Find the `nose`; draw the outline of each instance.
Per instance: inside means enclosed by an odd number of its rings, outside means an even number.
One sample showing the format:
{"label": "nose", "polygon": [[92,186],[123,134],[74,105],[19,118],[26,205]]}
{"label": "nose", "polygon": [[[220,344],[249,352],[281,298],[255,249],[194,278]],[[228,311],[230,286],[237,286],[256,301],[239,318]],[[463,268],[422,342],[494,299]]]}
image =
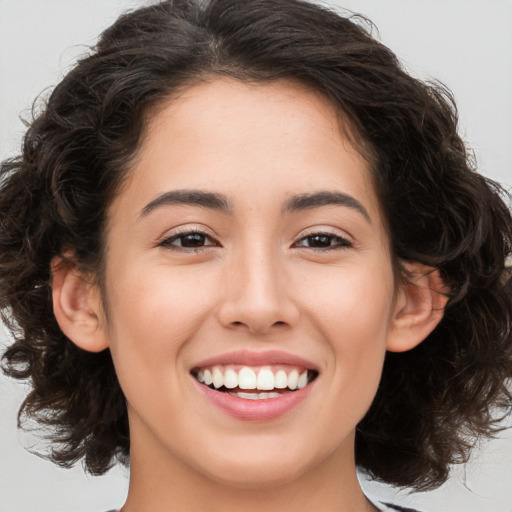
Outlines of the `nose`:
{"label": "nose", "polygon": [[257,252],[248,251],[238,255],[235,262],[227,268],[222,290],[220,291],[221,301],[218,311],[218,320],[226,328],[246,331],[255,335],[262,335],[280,329],[291,328],[298,322],[300,315],[297,305],[293,298],[292,281],[279,260],[279,256],[273,255],[269,249]]}

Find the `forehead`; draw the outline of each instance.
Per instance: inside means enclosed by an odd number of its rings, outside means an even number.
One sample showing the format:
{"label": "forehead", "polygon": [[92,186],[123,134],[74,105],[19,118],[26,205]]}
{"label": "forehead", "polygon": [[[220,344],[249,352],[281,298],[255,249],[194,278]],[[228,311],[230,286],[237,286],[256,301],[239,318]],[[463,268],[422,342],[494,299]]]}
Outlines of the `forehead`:
{"label": "forehead", "polygon": [[145,207],[139,199],[148,202],[158,194],[169,189],[207,189],[237,199],[260,198],[260,206],[264,207],[264,198],[275,199],[279,193],[283,202],[289,195],[305,193],[309,190],[328,190],[333,189],[362,198],[366,209],[378,217],[379,211],[374,186],[368,164],[346,137],[344,131],[345,126],[339,112],[322,96],[298,84],[283,81],[267,83],[249,84],[230,79],[215,79],[188,88],[153,112],[145,132],[125,189],[126,194],[134,196],[124,201]]}

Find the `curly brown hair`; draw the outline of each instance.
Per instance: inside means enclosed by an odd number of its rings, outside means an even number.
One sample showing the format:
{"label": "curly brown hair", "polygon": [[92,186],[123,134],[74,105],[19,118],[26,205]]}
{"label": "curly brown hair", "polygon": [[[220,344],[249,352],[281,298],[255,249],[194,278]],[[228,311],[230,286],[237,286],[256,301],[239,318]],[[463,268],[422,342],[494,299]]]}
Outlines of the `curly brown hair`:
{"label": "curly brown hair", "polygon": [[26,132],[21,156],[2,162],[0,198],[0,307],[15,339],[3,356],[3,371],[16,379],[30,379],[33,388],[20,408],[19,421],[29,417],[53,428],[51,460],[68,467],[84,457],[87,470],[100,475],[118,458],[129,461],[129,433],[125,400],[117,380],[109,351],[88,354],[64,336],[52,312],[51,260],[72,248],[78,264],[97,273],[101,281],[107,208],[125,178],[152,111],[179,90],[214,74],[259,82],[287,79],[306,84],[326,97],[351,121],[357,144],[370,160],[381,205],[388,223],[394,262],[416,261],[439,269],[451,295],[442,323],[414,351],[387,354],[380,386],[371,408],[356,429],[356,462],[374,477],[393,484],[427,490],[446,481],[451,463],[466,461],[474,440],[499,429],[499,418],[512,409],[506,381],[512,377],[512,277],[506,265],[512,249],[512,220],[506,195],[499,185],[477,174],[471,154],[457,133],[457,111],[450,92],[442,85],[422,82],[406,74],[394,54],[370,35],[363,17],[347,17],[301,0],[170,0],[126,14],[102,34],[98,44],[57,86]]}

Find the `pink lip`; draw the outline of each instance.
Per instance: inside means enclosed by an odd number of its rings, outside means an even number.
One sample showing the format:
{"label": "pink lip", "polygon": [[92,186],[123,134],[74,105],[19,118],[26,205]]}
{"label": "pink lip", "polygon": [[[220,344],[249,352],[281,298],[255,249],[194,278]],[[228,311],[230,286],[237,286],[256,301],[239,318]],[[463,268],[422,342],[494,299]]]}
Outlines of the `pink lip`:
{"label": "pink lip", "polygon": [[245,350],[241,350],[220,355],[201,361],[194,365],[194,368],[209,367],[216,365],[220,365],[237,364],[245,366],[253,366],[276,365],[280,364],[297,366],[313,370],[317,369],[312,363],[298,356],[284,352],[275,350],[257,352]]}
{"label": "pink lip", "polygon": [[285,394],[279,398],[256,400],[249,400],[230,395],[223,392],[213,390],[193,379],[198,389],[207,400],[231,416],[240,420],[251,421],[267,421],[272,420],[281,416],[295,407],[306,398],[315,382],[313,381],[305,387],[299,390]]}
{"label": "pink lip", "polygon": [[[283,397],[258,400],[249,400],[230,395],[226,393],[214,390],[205,385],[200,383],[192,377],[195,384],[200,393],[211,403],[231,416],[241,420],[250,421],[266,421],[274,419],[284,414],[295,407],[307,397],[314,383],[310,382],[306,387],[283,395]],[[247,366],[290,365],[312,370],[317,370],[314,364],[301,357],[278,350],[270,350],[258,352],[246,350],[239,350],[203,360],[194,365],[193,368],[202,368],[228,364]]]}

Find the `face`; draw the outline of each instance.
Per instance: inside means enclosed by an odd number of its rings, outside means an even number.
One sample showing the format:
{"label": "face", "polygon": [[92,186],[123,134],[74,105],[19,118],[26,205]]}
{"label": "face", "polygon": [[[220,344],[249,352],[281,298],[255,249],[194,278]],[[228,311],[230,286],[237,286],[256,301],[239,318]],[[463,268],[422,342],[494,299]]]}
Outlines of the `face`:
{"label": "face", "polygon": [[109,211],[105,289],[108,306],[106,329],[118,377],[128,402],[133,460],[141,453],[151,454],[214,480],[244,485],[293,480],[328,461],[353,467],[354,429],[371,404],[378,385],[386,347],[391,337],[395,287],[388,241],[367,164],[342,135],[337,114],[327,101],[300,87],[287,83],[248,85],[227,79],[196,85],[155,114],[128,179]]}

